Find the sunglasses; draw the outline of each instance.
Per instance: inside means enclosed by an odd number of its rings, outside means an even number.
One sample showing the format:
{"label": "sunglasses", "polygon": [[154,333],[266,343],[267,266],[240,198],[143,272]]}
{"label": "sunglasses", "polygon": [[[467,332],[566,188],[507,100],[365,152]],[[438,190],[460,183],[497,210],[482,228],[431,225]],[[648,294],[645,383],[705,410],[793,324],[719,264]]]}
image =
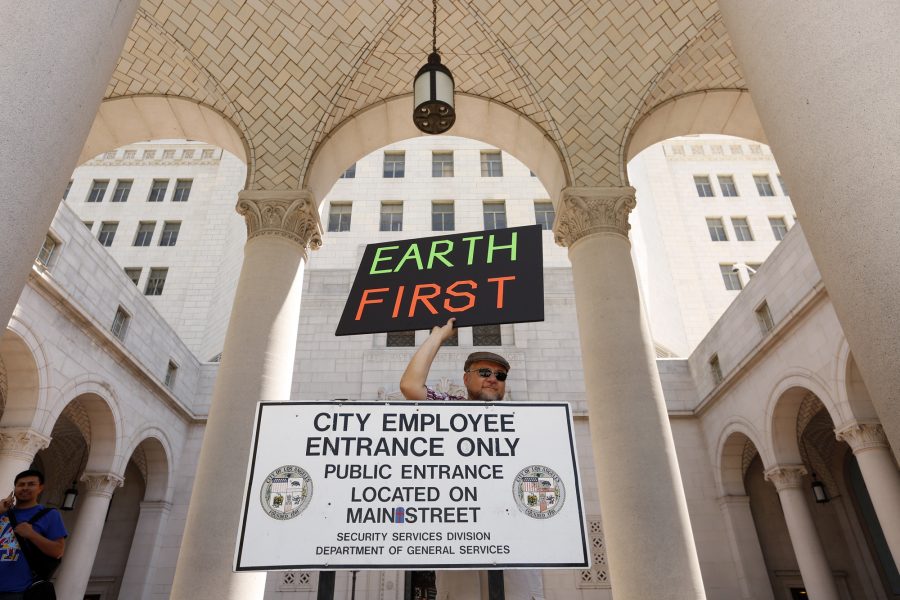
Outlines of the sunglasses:
{"label": "sunglasses", "polygon": [[507,377],[507,372],[503,371],[494,371],[489,368],[481,368],[479,369],[472,369],[465,372],[477,372],[480,377],[485,378],[489,378],[492,374],[495,375],[497,380],[501,382],[505,381]]}

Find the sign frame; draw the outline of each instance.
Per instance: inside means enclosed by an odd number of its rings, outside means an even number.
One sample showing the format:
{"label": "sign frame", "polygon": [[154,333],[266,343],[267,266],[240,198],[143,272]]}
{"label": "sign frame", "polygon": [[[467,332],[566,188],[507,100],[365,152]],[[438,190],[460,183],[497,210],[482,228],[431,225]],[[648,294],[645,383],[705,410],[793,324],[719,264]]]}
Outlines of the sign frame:
{"label": "sign frame", "polygon": [[[237,536],[232,566],[235,572],[302,570],[327,571],[352,570],[460,570],[541,569],[569,569],[590,568],[591,558],[586,526],[586,520],[571,407],[568,402],[488,402],[470,401],[448,402],[408,401],[294,401],[282,402],[264,401],[257,404],[250,454],[246,475]],[[561,563],[541,562],[499,562],[492,559],[489,564],[483,562],[453,563],[442,563],[438,561],[402,563],[402,557],[395,557],[397,561],[384,564],[344,563],[333,565],[318,563],[259,565],[252,566],[242,565],[243,550],[247,531],[247,521],[250,504],[257,495],[251,486],[257,473],[257,462],[263,413],[267,406],[307,406],[348,408],[366,406],[415,408],[432,406],[444,408],[469,407],[486,408],[494,406],[501,408],[530,407],[556,408],[564,410],[568,448],[571,462],[574,490],[565,494],[573,496],[572,500],[576,507],[580,538],[581,561]]]}

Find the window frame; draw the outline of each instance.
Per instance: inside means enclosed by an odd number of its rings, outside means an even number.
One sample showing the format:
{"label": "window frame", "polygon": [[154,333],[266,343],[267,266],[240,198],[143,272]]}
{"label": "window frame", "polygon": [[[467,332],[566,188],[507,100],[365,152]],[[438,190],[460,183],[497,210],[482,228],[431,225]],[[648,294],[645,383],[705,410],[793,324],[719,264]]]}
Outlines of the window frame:
{"label": "window frame", "polygon": [[740,197],[738,189],[733,175],[717,175],[717,178],[720,190],[723,197]]}
{"label": "window frame", "polygon": [[[720,273],[727,291],[741,291],[743,288],[743,283],[740,277],[739,271],[735,270],[736,266],[734,263],[719,263]],[[738,287],[734,287],[735,284]]]}
{"label": "window frame", "polygon": [[[440,201],[436,200],[432,202],[432,209],[431,213],[432,219],[432,231],[438,231],[442,232],[451,231],[455,231],[455,204],[453,200],[445,201]],[[436,221],[435,220],[439,215],[442,228],[436,228],[435,225]],[[449,207],[450,211],[435,211],[436,207]],[[450,225],[448,229],[447,225],[447,221],[449,215]]]}
{"label": "window frame", "polygon": [[[383,155],[383,166],[382,173],[384,179],[392,179],[405,178],[405,151],[385,151]],[[390,163],[390,172],[389,170]]]}
{"label": "window frame", "polygon": [[[338,201],[329,203],[329,208],[327,228],[327,232],[348,232],[351,230],[352,218],[352,202]],[[346,208],[346,212],[342,211]],[[344,222],[346,219],[346,227]]]}
{"label": "window frame", "polygon": [[[403,201],[382,201],[381,204],[379,224],[379,231],[403,231]],[[389,207],[399,207],[399,210],[385,210]],[[391,216],[387,219],[388,227],[384,227],[386,223],[385,218]],[[399,222],[397,219],[394,215],[399,215]],[[396,223],[397,227],[393,227]]]}
{"label": "window frame", "polygon": [[765,299],[756,308],[754,311],[757,321],[760,327],[761,332],[764,336],[771,332],[775,327],[775,322],[771,312],[771,309]]}
{"label": "window frame", "polygon": [[[776,241],[782,241],[789,231],[785,217],[781,216],[777,216],[773,217],[771,215],[768,219],[771,230]],[[778,227],[772,220],[777,220],[781,222]],[[784,229],[782,233],[778,233],[780,229]]]}
{"label": "window frame", "polygon": [[755,241],[749,222],[748,217],[731,217],[732,228],[735,234],[735,241],[748,242]]}
{"label": "window frame", "polygon": [[711,198],[716,196],[712,183],[712,181],[709,175],[693,175],[693,180],[698,197],[703,198]]}
{"label": "window frame", "polygon": [[[42,265],[45,269],[49,269],[53,264],[57,255],[58,250],[61,245],[60,241],[48,232],[45,236],[45,239],[35,259],[35,261]],[[48,252],[48,242],[51,244]]]}
{"label": "window frame", "polygon": [[[139,221],[132,247],[148,247],[152,245],[152,239],[155,233],[156,221]],[[149,231],[145,228],[149,226]]]}
{"label": "window frame", "polygon": [[171,201],[180,203],[187,202],[189,199],[192,189],[193,178],[177,178]]}
{"label": "window frame", "polygon": [[110,328],[112,335],[123,342],[127,333],[131,318],[131,314],[120,305],[119,305]]}
{"label": "window frame", "polygon": [[[505,200],[485,200],[483,203],[483,222],[485,230],[494,230],[507,228],[508,224]],[[498,226],[497,222],[498,220],[497,215],[502,215],[503,226]],[[489,211],[488,207],[501,207],[502,211]],[[492,223],[488,223],[489,216],[490,214]]]}
{"label": "window frame", "polygon": [[[169,269],[166,267],[159,267],[155,268],[151,267],[145,284],[144,293],[145,296],[162,296],[167,278]],[[159,273],[162,273],[162,278],[158,277]]]}
{"label": "window frame", "polygon": [[[105,194],[108,189],[110,181],[101,179],[93,179],[85,202],[88,203],[102,203]],[[98,186],[103,183],[102,189]]]}
{"label": "window frame", "polygon": [[[535,220],[536,224],[541,225],[541,229],[547,231],[552,231],[555,221],[555,209],[553,206],[552,201],[548,200],[536,200],[532,203],[534,204]],[[549,210],[539,210],[538,205],[545,205],[549,206]],[[548,223],[546,220],[546,216],[543,220],[539,215],[547,215],[547,214],[551,215]]]}
{"label": "window frame", "polygon": [[[166,196],[168,191],[168,185],[171,179],[153,179],[151,183],[151,187],[147,198],[147,202],[155,203],[164,202]],[[156,193],[159,189],[158,184],[162,184],[161,190],[161,194]]]}
{"label": "window frame", "polygon": [[[436,178],[455,177],[454,152],[451,150],[447,151],[432,151],[432,177]],[[449,160],[440,160],[440,158],[446,158],[449,157]],[[447,167],[449,164],[449,170]]]}
{"label": "window frame", "polygon": [[753,175],[754,182],[759,196],[762,197],[775,197],[774,189],[772,185],[771,178],[768,173],[763,174],[757,173]]}
{"label": "window frame", "polygon": [[[502,151],[498,150],[482,150],[480,153],[480,159],[481,177],[503,177],[503,166]],[[498,160],[492,160],[495,156]],[[496,173],[494,166],[497,166]]]}
{"label": "window frame", "polygon": [[[708,232],[711,242],[725,242],[729,241],[723,218],[721,217],[706,217],[705,219]],[[719,229],[721,229],[721,237],[719,237]],[[715,221],[719,223],[710,223]]]}
{"label": "window frame", "polygon": [[[105,247],[111,247],[117,232],[119,221],[114,222],[110,221],[108,222],[101,222],[100,229],[97,234],[97,238],[101,245]],[[113,229],[104,231],[106,226],[111,226]]]}
{"label": "window frame", "polygon": [[[158,245],[162,247],[172,247],[176,246],[180,232],[180,227],[183,221],[164,221],[159,240]],[[174,229],[173,229],[169,226],[174,226]]]}

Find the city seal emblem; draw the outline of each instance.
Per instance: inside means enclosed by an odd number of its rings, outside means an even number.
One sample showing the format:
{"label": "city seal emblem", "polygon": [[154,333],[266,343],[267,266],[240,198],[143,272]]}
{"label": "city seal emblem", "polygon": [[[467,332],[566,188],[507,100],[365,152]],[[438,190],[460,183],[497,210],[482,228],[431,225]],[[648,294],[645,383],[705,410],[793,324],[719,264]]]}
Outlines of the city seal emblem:
{"label": "city seal emblem", "polygon": [[561,511],[565,501],[565,488],[558,474],[550,468],[540,465],[532,465],[521,470],[514,479],[512,492],[518,509],[533,519],[547,519],[553,517]]}
{"label": "city seal emblem", "polygon": [[297,516],[305,510],[311,501],[313,490],[313,483],[309,474],[303,469],[295,465],[286,465],[276,469],[265,478],[260,491],[260,499],[263,509],[267,515],[276,520],[288,520]]}

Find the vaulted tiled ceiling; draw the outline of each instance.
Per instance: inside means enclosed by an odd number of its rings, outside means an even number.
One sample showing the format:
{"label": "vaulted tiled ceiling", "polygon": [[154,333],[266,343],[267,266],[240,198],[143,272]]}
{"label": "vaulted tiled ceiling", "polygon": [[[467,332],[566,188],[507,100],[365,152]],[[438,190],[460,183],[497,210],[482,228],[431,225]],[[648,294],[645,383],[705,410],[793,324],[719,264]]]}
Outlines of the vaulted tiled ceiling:
{"label": "vaulted tiled ceiling", "polygon": [[[253,187],[260,189],[292,189],[299,186],[316,145],[342,120],[371,104],[410,92],[412,79],[430,49],[431,3],[426,0],[369,0],[318,2],[310,0],[144,0],[106,94],[109,98],[139,94],[176,95],[208,104],[233,121],[248,139]],[[621,147],[632,123],[659,102],[693,90],[745,87],[714,0],[554,0],[438,0],[438,44],[446,64],[453,70],[458,91],[497,100],[532,118],[556,142],[575,185],[622,185]]]}

